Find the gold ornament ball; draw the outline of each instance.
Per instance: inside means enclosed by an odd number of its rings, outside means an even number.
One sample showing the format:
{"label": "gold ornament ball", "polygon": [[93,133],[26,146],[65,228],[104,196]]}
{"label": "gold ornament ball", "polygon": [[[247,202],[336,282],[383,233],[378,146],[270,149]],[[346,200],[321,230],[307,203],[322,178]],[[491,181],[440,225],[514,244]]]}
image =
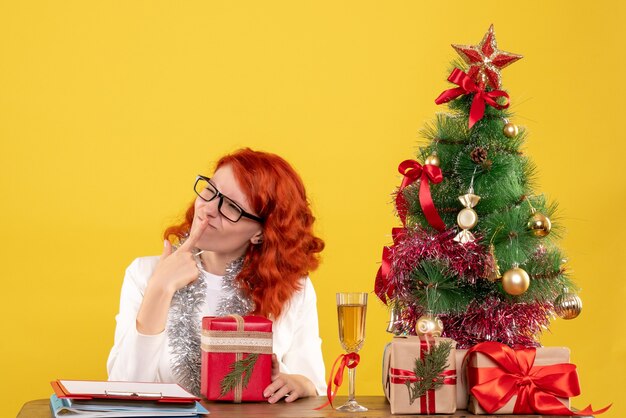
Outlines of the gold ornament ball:
{"label": "gold ornament ball", "polygon": [[582,310],[582,301],[578,295],[569,292],[565,292],[557,297],[554,303],[554,308],[557,315],[561,318],[569,320],[578,317]]}
{"label": "gold ornament ball", "polygon": [[502,284],[503,288],[506,293],[511,295],[516,296],[523,294],[528,289],[530,282],[530,277],[526,271],[518,267],[514,267],[503,274],[502,279]]}
{"label": "gold ornament ball", "polygon": [[544,237],[550,233],[551,227],[551,223],[550,219],[546,216],[536,211],[531,217],[528,223],[528,228],[535,236],[540,237]]}
{"label": "gold ornament ball", "polygon": [[430,314],[426,314],[419,318],[416,323],[415,330],[417,335],[431,335],[435,337],[440,337],[443,331],[443,324],[441,320],[437,317]]}
{"label": "gold ornament ball", "polygon": [[430,165],[439,166],[440,164],[440,160],[437,155],[433,154],[432,154],[425,159],[424,164],[426,165]]}
{"label": "gold ornament ball", "polygon": [[504,126],[503,131],[504,135],[509,138],[513,138],[517,136],[519,132],[518,128],[515,124],[511,123],[506,123]]}

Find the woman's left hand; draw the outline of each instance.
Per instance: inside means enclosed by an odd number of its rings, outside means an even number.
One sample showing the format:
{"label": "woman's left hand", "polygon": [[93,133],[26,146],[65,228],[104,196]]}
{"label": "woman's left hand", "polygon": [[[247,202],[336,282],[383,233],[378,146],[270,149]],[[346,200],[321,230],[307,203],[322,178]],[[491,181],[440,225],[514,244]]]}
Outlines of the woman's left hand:
{"label": "woman's left hand", "polygon": [[317,394],[316,390],[312,382],[306,377],[301,375],[280,373],[277,357],[274,353],[272,356],[272,383],[264,390],[263,394],[267,398],[269,403],[275,403],[286,395],[285,402],[291,402],[301,397],[314,396]]}

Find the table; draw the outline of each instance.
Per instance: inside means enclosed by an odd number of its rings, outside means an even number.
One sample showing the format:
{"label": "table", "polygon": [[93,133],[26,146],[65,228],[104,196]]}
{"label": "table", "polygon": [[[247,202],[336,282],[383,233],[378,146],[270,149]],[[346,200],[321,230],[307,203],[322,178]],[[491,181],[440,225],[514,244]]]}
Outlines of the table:
{"label": "table", "polygon": [[[253,403],[237,404],[203,401],[202,404],[211,412],[206,418],[238,418],[242,417],[251,418],[267,417],[290,418],[298,417],[307,418],[312,417],[367,418],[373,417],[377,418],[388,417],[416,417],[416,415],[392,415],[388,404],[383,396],[360,396],[357,401],[370,409],[363,413],[347,413],[334,410],[328,406],[318,411],[313,409],[326,401],[326,397],[317,397],[300,399],[292,403],[281,402],[276,404],[262,403]],[[30,401],[24,404],[16,418],[50,418],[52,415],[50,411],[48,399]],[[483,418],[492,418],[496,417],[507,418],[542,418],[542,415],[474,415],[464,410],[458,410],[454,415],[419,415],[419,417],[442,418],[451,417],[460,418],[464,417]],[[339,396],[335,400],[334,405],[341,405],[347,398]],[[554,415],[549,418],[559,418]]]}

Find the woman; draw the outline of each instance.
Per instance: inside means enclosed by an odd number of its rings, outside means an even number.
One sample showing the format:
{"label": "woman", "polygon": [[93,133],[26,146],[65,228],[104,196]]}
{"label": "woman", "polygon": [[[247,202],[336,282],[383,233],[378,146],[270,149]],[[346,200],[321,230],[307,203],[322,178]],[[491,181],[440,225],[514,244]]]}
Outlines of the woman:
{"label": "woman", "polygon": [[[325,393],[324,370],[318,327],[315,292],[307,274],[317,268],[324,242],[312,234],[313,219],[301,179],[285,160],[272,154],[243,149],[219,159],[213,177],[198,176],[194,188],[198,196],[188,209],[183,223],[166,229],[163,253],[159,256],[138,258],[128,267],[123,285],[114,343],[107,364],[109,380],[177,382],[193,392],[199,394],[200,358],[200,326],[202,316],[219,316],[235,313],[243,315],[250,313],[265,316],[273,321],[273,359],[272,382],[263,392],[271,404],[286,396],[286,403],[302,397]],[[172,238],[180,240],[175,250],[169,242]]]}

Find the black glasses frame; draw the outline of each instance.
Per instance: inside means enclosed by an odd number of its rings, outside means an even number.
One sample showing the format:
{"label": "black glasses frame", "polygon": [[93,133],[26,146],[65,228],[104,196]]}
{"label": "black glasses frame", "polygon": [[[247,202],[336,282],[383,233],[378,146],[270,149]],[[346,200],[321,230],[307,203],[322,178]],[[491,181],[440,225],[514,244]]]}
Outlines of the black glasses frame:
{"label": "black glasses frame", "polygon": [[[219,197],[218,208],[219,213],[227,219],[234,223],[238,222],[242,216],[252,220],[256,221],[262,224],[264,221],[263,219],[255,215],[249,213],[242,208],[235,202],[230,198],[221,193],[217,188],[217,187],[210,182],[210,178],[198,174],[196,180],[194,184],[194,191],[203,201],[209,202]],[[238,208],[240,212],[240,216],[235,220],[230,218],[221,211],[224,198],[228,199],[232,204]],[[203,180],[210,184],[215,190],[216,194],[210,199],[206,199],[196,190],[199,180]]]}

